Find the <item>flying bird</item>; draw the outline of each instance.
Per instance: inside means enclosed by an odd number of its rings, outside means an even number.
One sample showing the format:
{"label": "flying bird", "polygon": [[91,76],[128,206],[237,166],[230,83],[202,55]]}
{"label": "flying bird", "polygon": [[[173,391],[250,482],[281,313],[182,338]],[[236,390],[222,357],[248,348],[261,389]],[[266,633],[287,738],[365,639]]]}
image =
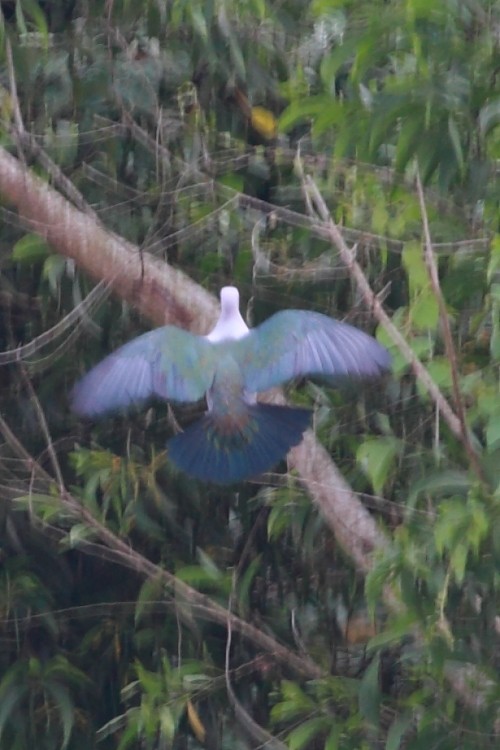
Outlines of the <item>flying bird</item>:
{"label": "flying bird", "polygon": [[140,336],[110,354],[78,382],[71,392],[71,407],[79,416],[96,417],[145,400],[153,396],[178,402],[196,402],[205,397],[208,409],[203,416],[167,442],[169,457],[177,467],[198,479],[223,484],[229,484],[255,476],[275,466],[302,437],[310,422],[312,412],[308,409],[259,403],[256,394],[296,378],[311,376],[366,379],[379,376],[390,367],[390,357],[386,349],[370,336],[354,327],[318,313],[300,310],[286,310],[277,313],[255,328],[249,329],[239,312],[239,293],[235,287],[228,286],[221,289],[221,312],[215,327],[207,336],[199,336],[171,325],[158,328]]}

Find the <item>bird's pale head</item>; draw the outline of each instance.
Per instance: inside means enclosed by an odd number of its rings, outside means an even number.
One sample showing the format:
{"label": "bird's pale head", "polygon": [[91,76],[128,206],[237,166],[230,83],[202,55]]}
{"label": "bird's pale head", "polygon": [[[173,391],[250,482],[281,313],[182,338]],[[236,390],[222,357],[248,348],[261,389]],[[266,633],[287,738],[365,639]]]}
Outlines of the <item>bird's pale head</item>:
{"label": "bird's pale head", "polygon": [[222,314],[226,313],[232,314],[235,310],[239,310],[239,293],[237,288],[233,286],[226,286],[221,289],[220,294],[221,306],[221,310]]}
{"label": "bird's pale head", "polygon": [[234,340],[244,337],[248,332],[248,328],[245,323],[239,312],[239,293],[236,287],[230,286],[226,286],[221,289],[220,293],[221,307],[221,311],[219,319],[214,329],[205,338],[214,343],[226,340]]}

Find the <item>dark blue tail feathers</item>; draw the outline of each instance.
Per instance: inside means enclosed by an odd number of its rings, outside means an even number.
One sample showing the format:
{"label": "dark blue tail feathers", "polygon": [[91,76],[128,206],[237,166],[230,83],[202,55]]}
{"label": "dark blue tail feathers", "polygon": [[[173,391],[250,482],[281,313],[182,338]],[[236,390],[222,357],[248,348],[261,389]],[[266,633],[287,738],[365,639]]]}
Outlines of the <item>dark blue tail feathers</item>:
{"label": "dark blue tail feathers", "polygon": [[311,410],[305,409],[264,404],[248,405],[248,419],[244,429],[229,434],[218,429],[216,422],[211,414],[207,414],[168,442],[169,457],[177,467],[200,480],[223,484],[234,483],[257,475],[274,467],[288,452],[290,448],[301,442],[304,431],[308,428],[311,417]]}

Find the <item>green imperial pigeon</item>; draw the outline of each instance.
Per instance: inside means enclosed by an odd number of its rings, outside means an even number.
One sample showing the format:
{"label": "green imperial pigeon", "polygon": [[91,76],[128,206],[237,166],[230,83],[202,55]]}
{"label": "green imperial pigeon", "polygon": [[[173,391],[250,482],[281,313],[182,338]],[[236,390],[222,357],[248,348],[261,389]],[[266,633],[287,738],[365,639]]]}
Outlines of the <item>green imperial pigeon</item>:
{"label": "green imperial pigeon", "polygon": [[260,474],[276,465],[301,439],[309,424],[312,412],[308,409],[258,403],[255,395],[295,378],[310,376],[365,379],[378,376],[390,367],[390,357],[386,349],[370,336],[355,328],[315,312],[292,310],[278,312],[253,330],[248,328],[239,311],[239,292],[234,286],[221,289],[221,312],[215,328],[206,336],[199,336],[173,326],[164,326],[137,337],[108,356],[77,383],[72,392],[72,409],[79,415],[93,418],[154,396],[178,402],[195,402],[205,397],[208,408],[204,416],[168,441],[169,458],[182,470],[198,479],[219,483],[231,483]]}

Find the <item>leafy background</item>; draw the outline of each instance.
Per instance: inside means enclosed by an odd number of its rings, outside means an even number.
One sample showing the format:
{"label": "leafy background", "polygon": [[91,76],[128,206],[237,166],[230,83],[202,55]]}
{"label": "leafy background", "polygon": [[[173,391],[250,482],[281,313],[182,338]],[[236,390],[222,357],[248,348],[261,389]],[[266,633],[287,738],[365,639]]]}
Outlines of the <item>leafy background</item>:
{"label": "leafy background", "polygon": [[[0,478],[1,504],[0,635],[0,743],[4,748],[198,748],[451,748],[499,746],[499,633],[500,285],[499,196],[500,122],[498,6],[490,2],[264,2],[39,2],[2,2],[0,95],[1,146],[101,225],[134,245],[139,265],[152,255],[172,264],[214,294],[228,281],[239,286],[248,319],[255,325],[279,308],[316,309],[373,331],[393,352],[394,376],[381,386],[335,390],[321,383],[298,383],[288,398],[314,407],[316,434],[382,535],[361,566],[338,539],[302,481],[283,464],[277,471],[236,488],[206,487],[172,470],[164,450],[166,438],[190,413],[160,404],[90,424],[69,414],[67,395],[74,381],[103,355],[149,327],[131,304],[110,295],[29,227],[4,190],[0,239]],[[313,180],[390,319],[458,413],[461,404],[467,431],[455,434],[358,288],[339,248],[307,213],[304,172]],[[445,312],[425,264],[423,217],[415,177],[420,176]],[[443,317],[451,326],[459,393],[457,398]],[[93,279],[99,278],[100,248],[95,247]]]}

